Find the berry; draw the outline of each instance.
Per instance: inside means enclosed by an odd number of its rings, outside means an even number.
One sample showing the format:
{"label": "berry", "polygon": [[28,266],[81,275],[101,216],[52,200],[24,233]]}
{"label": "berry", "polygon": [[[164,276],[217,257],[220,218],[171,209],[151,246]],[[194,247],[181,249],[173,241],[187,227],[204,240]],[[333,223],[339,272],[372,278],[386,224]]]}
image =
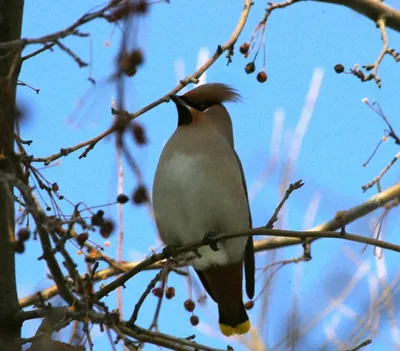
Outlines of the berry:
{"label": "berry", "polygon": [[30,238],[30,234],[31,234],[29,229],[25,228],[21,229],[20,229],[17,234],[19,241],[26,241]]}
{"label": "berry", "polygon": [[102,226],[104,222],[104,217],[103,219],[104,213],[104,211],[100,210],[96,213],[96,214],[92,216],[91,220],[91,224],[94,226]]}
{"label": "berry", "polygon": [[184,308],[189,312],[193,312],[193,311],[195,308],[195,302],[191,299],[189,299],[184,302]]}
{"label": "berry", "polygon": [[162,289],[159,287],[155,288],[152,291],[153,295],[159,298],[163,297],[162,296]]}
{"label": "berry", "polygon": [[22,254],[25,250],[25,246],[23,241],[18,240],[13,243],[14,251],[17,253]]}
{"label": "berry", "polygon": [[124,204],[128,202],[129,200],[128,196],[127,196],[124,194],[119,194],[117,197],[117,202],[121,204]]}
{"label": "berry", "polygon": [[114,223],[110,220],[105,220],[102,226],[101,225],[100,233],[102,236],[102,237],[106,239],[110,237],[111,234],[114,230]]}
{"label": "berry", "polygon": [[141,13],[142,14],[146,13],[148,9],[148,5],[149,5],[147,1],[144,0],[140,0],[138,4],[137,4],[135,9],[137,13]]}
{"label": "berry", "polygon": [[128,76],[131,77],[137,72],[137,66],[141,65],[143,63],[144,59],[142,51],[138,49],[136,49],[127,54],[122,55],[120,59],[119,60],[119,66],[120,70]]}
{"label": "berry", "polygon": [[341,64],[336,64],[334,67],[335,72],[338,74],[343,73],[344,71],[344,66]]}
{"label": "berry", "polygon": [[142,203],[147,201],[148,198],[146,189],[143,185],[139,185],[135,191],[133,197],[133,202],[136,204],[142,204]]}
{"label": "berry", "polygon": [[79,234],[76,239],[78,243],[80,246],[81,248],[87,240],[89,236],[90,235],[86,232]]}
{"label": "berry", "polygon": [[199,321],[199,317],[195,315],[192,315],[190,318],[190,323],[194,326],[198,325]]}
{"label": "berry", "polygon": [[250,300],[251,301],[246,302],[244,305],[245,309],[248,310],[252,309],[254,305],[254,302]]}
{"label": "berry", "polygon": [[175,288],[171,287],[168,287],[166,290],[165,295],[167,299],[172,299],[175,295]]}
{"label": "berry", "polygon": [[265,71],[260,71],[257,75],[257,80],[258,82],[263,83],[267,80],[267,75]]}
{"label": "berry", "polygon": [[255,66],[254,62],[248,62],[250,63],[246,64],[245,68],[245,72],[248,74],[250,74],[254,72],[255,70]]}
{"label": "berry", "polygon": [[145,145],[147,142],[146,136],[145,133],[143,126],[137,123],[134,123],[132,129],[133,135],[135,140],[137,144],[141,145]]}
{"label": "berry", "polygon": [[239,52],[240,50],[240,53],[244,55],[248,53],[249,49],[249,44],[246,42],[244,43],[240,46]]}

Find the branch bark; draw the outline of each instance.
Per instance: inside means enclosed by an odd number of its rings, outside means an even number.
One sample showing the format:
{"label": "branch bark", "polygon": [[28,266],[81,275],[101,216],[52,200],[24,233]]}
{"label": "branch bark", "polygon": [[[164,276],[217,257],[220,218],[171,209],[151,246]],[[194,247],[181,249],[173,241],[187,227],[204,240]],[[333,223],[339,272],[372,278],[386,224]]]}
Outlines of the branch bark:
{"label": "branch bark", "polygon": [[[21,345],[14,341],[20,337],[21,323],[17,317],[19,310],[19,306],[16,286],[14,252],[11,240],[14,238],[14,208],[13,187],[0,178],[0,305],[0,343],[2,350],[12,351],[21,349]],[[12,171],[9,158],[13,157],[14,133],[14,126],[16,115],[16,90],[19,67],[20,51],[13,49],[2,49],[0,53],[0,169],[6,172]],[[21,33],[23,6],[23,0],[0,0],[0,43],[20,39]]]}
{"label": "branch bark", "polygon": [[376,23],[383,16],[386,20],[386,27],[390,28],[400,33],[400,11],[388,5],[383,2],[375,0],[316,0],[317,2],[321,2],[345,6],[356,12],[357,12],[367,17]]}
{"label": "branch bark", "polygon": [[[304,236],[308,235],[309,241],[313,241],[319,239],[316,232],[334,231],[370,213],[379,208],[384,206],[391,201],[400,197],[400,181],[399,183],[372,197],[363,203],[344,211],[338,212],[334,219],[310,229],[314,234],[308,234],[304,231]],[[149,265],[147,260],[141,262],[119,263],[121,269],[114,267],[110,267],[96,272],[94,277],[95,281],[101,281],[126,271],[135,269],[135,272],[152,269],[162,269],[164,266],[164,261],[159,262]],[[255,251],[259,252],[288,246],[301,244],[302,242],[298,237],[284,237],[284,234],[290,235],[290,231],[280,231],[281,237],[275,237],[267,239],[255,241]],[[21,299],[20,303],[22,307],[27,307],[41,300],[47,300],[57,295],[58,291],[57,286],[53,286]],[[347,239],[346,234],[342,236],[338,233],[330,233],[332,238]],[[374,241],[368,241],[373,245]],[[300,234],[293,232],[292,235]],[[155,263],[157,258],[153,257]]]}
{"label": "branch bark", "polygon": [[[383,206],[393,200],[400,197],[400,182],[393,186],[377,194],[361,204],[344,211],[339,211],[334,218],[327,222],[310,229],[310,231],[334,231],[366,215]],[[259,251],[270,250],[283,247],[301,244],[301,240],[297,238],[291,238],[278,237],[255,241],[255,251]],[[310,241],[318,240],[315,238]]]}

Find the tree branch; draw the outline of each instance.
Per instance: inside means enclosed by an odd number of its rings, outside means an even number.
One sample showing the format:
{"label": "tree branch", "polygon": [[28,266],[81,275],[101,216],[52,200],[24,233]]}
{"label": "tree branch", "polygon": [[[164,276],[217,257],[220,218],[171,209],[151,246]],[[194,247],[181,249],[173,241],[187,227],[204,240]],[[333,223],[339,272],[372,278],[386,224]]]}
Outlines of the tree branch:
{"label": "tree branch", "polygon": [[[338,212],[334,218],[327,222],[310,229],[310,231],[334,231],[372,212],[380,207],[382,207],[389,202],[400,197],[400,182],[393,186],[377,194],[361,204],[346,210]],[[255,242],[255,250],[260,251],[269,250],[289,246],[301,244],[303,242],[296,238],[274,238],[270,239],[259,240]]]}
{"label": "tree branch", "polygon": [[104,17],[105,12],[112,8],[117,6],[122,0],[111,0],[109,3],[97,11],[92,12],[86,14],[82,16],[76,21],[71,25],[64,29],[57,32],[40,37],[31,39],[27,38],[0,43],[0,49],[9,48],[18,48],[22,50],[26,45],[33,44],[43,44],[55,42],[60,39],[64,38],[72,34],[77,34],[77,28],[95,19]]}
{"label": "tree branch", "polygon": [[365,16],[370,19],[376,23],[380,17],[386,17],[386,26],[400,33],[400,11],[380,1],[372,0],[315,0],[315,2],[320,2],[333,4],[340,5],[347,7]]}
{"label": "tree branch", "polygon": [[[200,77],[211,65],[215,63],[220,56],[225,52],[229,54],[243,29],[248,17],[250,9],[253,3],[251,0],[245,0],[244,7],[237,25],[231,36],[223,46],[218,46],[213,56],[193,73],[182,80],[180,82],[177,86],[165,95],[144,107],[134,113],[122,112],[118,112],[124,114],[128,121],[130,121],[145,113],[164,102],[169,102],[171,95],[175,95],[177,93],[191,82],[197,83]],[[97,136],[93,138],[70,147],[61,149],[60,152],[54,154],[46,157],[36,158],[32,158],[30,162],[44,162],[45,166],[49,164],[53,161],[85,147],[90,147],[106,137],[116,131],[117,127],[114,125]]]}
{"label": "tree branch", "polygon": [[[260,252],[288,246],[302,244],[302,240],[297,237],[302,236],[312,237],[314,241],[320,237],[316,234],[321,231],[330,232],[334,231],[372,212],[378,208],[385,206],[389,202],[400,197],[400,181],[399,183],[372,197],[365,202],[361,204],[344,211],[339,212],[334,218],[327,222],[310,229],[314,234],[307,233],[291,237],[277,237],[255,241],[255,251]],[[114,266],[98,271],[94,276],[94,280],[97,282],[127,271],[132,272],[134,276],[136,271],[155,269],[163,269],[164,265],[159,256],[153,257],[154,255],[141,262],[119,263],[120,269]],[[20,304],[22,308],[29,306],[41,300],[39,299],[48,300],[58,294],[57,286],[53,286],[19,300]],[[334,233],[334,237],[340,237],[339,233]],[[154,260],[152,264],[148,264],[149,260]],[[375,242],[370,242],[370,244],[375,245]],[[297,234],[300,232],[292,232]]]}

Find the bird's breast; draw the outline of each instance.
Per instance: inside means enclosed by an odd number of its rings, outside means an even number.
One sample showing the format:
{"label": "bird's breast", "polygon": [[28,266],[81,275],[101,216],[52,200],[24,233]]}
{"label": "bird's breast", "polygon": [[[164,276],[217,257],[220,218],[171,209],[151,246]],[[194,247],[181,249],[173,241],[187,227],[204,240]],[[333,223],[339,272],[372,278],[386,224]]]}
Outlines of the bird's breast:
{"label": "bird's breast", "polygon": [[[157,225],[162,239],[167,244],[182,245],[193,241],[202,239],[207,232],[226,232],[249,227],[247,205],[239,170],[236,163],[230,164],[234,158],[218,153],[211,155],[199,152],[190,154],[180,151],[173,151],[166,160],[161,157],[156,173],[153,190],[153,202]],[[226,264],[227,262],[240,260],[243,254],[245,243],[245,238],[240,238],[222,243],[220,251],[213,251],[208,247],[204,247],[199,250],[202,258],[193,263],[195,267],[202,268],[214,264]]]}

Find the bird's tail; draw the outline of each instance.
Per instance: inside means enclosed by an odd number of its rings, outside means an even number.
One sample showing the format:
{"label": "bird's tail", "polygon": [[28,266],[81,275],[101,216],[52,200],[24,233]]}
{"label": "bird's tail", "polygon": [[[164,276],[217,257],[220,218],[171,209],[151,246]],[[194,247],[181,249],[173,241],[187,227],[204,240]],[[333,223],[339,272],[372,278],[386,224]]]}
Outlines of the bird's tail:
{"label": "bird's tail", "polygon": [[226,265],[210,267],[203,271],[203,272],[213,296],[218,305],[219,315],[219,326],[221,331],[224,335],[229,336],[236,334],[244,334],[248,332],[250,328],[250,322],[243,303],[242,283],[243,275],[242,261]]}

